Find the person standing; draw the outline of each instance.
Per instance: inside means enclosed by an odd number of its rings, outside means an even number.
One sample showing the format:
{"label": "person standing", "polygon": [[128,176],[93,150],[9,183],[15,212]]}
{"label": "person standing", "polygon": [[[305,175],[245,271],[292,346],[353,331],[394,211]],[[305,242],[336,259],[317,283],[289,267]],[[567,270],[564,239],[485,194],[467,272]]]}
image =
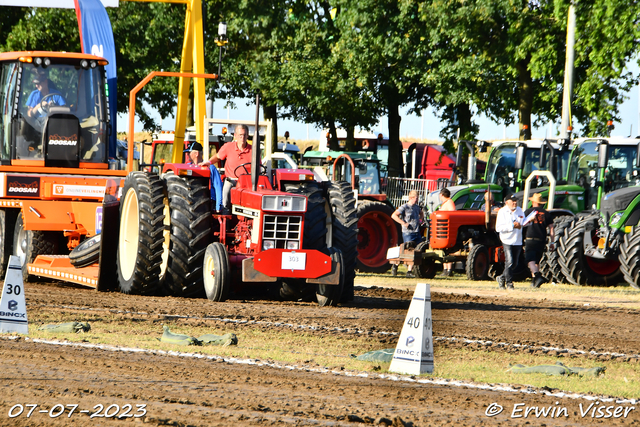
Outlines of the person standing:
{"label": "person standing", "polygon": [[517,198],[513,193],[505,201],[505,206],[498,211],[496,222],[496,228],[503,246],[505,257],[505,266],[503,274],[497,277],[497,281],[500,289],[514,289],[513,282],[513,274],[518,266],[519,258],[522,251],[522,225],[525,217],[522,209],[517,206]]}
{"label": "person standing", "polygon": [[[526,224],[525,253],[525,258],[532,275],[532,281],[531,286],[537,288],[548,281],[539,271],[539,263],[546,249],[547,228],[549,228],[549,233],[552,243],[554,239],[554,230],[552,217],[544,207],[546,200],[543,200],[539,192],[529,198],[533,206],[524,212],[526,219],[534,212],[536,212],[535,216]],[[550,243],[549,250],[554,250],[554,244]]]}
{"label": "person standing", "polygon": [[[451,196],[450,192],[447,188],[443,188],[440,192],[439,196],[441,203],[439,210],[444,211],[455,211],[456,209],[455,203],[451,200],[450,196]],[[443,273],[440,275],[443,277],[449,277],[453,275],[453,263],[443,263]]]}
{"label": "person standing", "polygon": [[[402,230],[403,242],[406,243],[412,242],[416,245],[422,241],[422,237],[419,231],[420,224],[423,218],[423,213],[421,207],[417,204],[418,198],[418,192],[414,190],[411,190],[408,197],[408,202],[399,207],[391,216],[393,220],[401,224]],[[412,271],[412,265],[409,265],[407,270],[406,277],[415,277]],[[392,275],[397,275],[397,265],[392,265]]]}
{"label": "person standing", "polygon": [[235,126],[234,136],[233,140],[223,145],[218,152],[205,161],[198,164],[200,166],[208,166],[220,160],[226,160],[225,167],[225,179],[222,194],[222,203],[225,214],[229,213],[231,207],[230,194],[230,189],[236,186],[238,178],[237,174],[249,173],[251,167],[239,168],[242,165],[251,164],[252,156],[252,146],[247,143],[248,133],[248,127],[243,124]]}

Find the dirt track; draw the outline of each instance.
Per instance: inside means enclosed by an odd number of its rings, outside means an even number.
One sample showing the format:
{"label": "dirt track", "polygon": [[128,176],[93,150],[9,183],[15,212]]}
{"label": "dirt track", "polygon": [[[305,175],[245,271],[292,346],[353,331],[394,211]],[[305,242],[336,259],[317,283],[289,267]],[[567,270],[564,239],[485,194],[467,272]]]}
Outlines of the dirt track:
{"label": "dirt track", "polygon": [[[450,424],[464,426],[489,425],[640,425],[640,404],[620,404],[630,411],[627,417],[596,419],[580,415],[580,403],[585,410],[592,402],[582,399],[560,399],[539,394],[527,394],[385,379],[376,374],[361,377],[342,372],[324,372],[316,367],[293,369],[276,366],[263,361],[251,364],[213,358],[207,359],[46,344],[23,339],[12,340],[2,339],[0,343],[0,369],[4,392],[0,397],[0,425],[106,425],[123,421],[100,417],[89,419],[95,405],[111,406],[110,414],[122,415],[126,404],[133,405],[128,415],[142,415],[137,405],[145,405],[145,417],[128,419],[163,425],[195,425],[199,426],[260,425],[324,426],[370,424],[433,426]],[[48,313],[104,313],[105,318],[114,313],[133,322],[152,322],[172,316],[186,316],[202,325],[220,328],[222,319],[243,320],[231,324],[238,330],[260,324],[260,329],[282,328],[281,324],[315,326],[317,335],[329,334],[338,327],[343,335],[400,330],[413,292],[379,288],[356,288],[356,300],[346,307],[318,308],[312,304],[237,300],[216,304],[203,300],[127,296],[117,293],[102,293],[49,284],[29,284],[26,290],[28,312]],[[637,364],[640,345],[636,325],[640,324],[638,310],[585,306],[553,302],[434,292],[432,296],[434,338],[463,338],[494,341],[491,351],[528,351],[518,347],[504,347],[494,344],[499,342],[623,354],[622,359]],[[567,407],[568,417],[511,418],[511,411],[518,402],[530,407]],[[483,344],[467,344],[460,341],[440,340],[435,345],[483,347]],[[500,404],[505,410],[494,418],[484,414],[492,403]],[[28,406],[21,415],[9,418],[19,412],[18,404],[39,404],[28,419]],[[53,419],[63,405],[79,405],[69,419],[69,412]],[[393,336],[379,334],[382,346],[395,346]],[[591,356],[577,352],[574,357],[617,357],[610,354]]]}

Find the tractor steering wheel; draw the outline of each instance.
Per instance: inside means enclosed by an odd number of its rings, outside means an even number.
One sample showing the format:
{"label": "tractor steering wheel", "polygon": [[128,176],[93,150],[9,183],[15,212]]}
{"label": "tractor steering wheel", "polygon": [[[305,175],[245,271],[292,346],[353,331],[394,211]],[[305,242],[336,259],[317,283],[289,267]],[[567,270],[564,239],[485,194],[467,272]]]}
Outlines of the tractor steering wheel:
{"label": "tractor steering wheel", "polygon": [[[56,93],[49,93],[42,98],[40,104],[42,110],[45,115],[49,115],[50,106],[53,105],[59,106],[58,102],[53,99],[53,97],[60,94]],[[51,103],[45,102],[48,98],[51,98]]]}
{"label": "tractor steering wheel", "polygon": [[[244,175],[251,175],[250,169],[251,163],[251,162],[241,164],[234,169],[234,174],[237,178],[239,175],[238,176],[238,171],[241,167],[245,173],[241,174]],[[260,169],[259,174],[264,175],[266,175],[266,168],[264,165],[260,164]],[[249,166],[249,169],[246,167]]]}

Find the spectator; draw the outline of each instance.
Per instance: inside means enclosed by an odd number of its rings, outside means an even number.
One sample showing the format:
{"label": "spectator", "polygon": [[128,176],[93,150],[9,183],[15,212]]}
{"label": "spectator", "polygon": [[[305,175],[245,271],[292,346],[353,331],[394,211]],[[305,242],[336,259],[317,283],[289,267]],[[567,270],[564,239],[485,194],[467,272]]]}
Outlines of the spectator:
{"label": "spectator", "polygon": [[[440,192],[439,196],[441,203],[439,210],[444,211],[455,211],[456,209],[455,203],[451,200],[450,196],[451,196],[450,192],[447,188],[443,188]],[[443,277],[449,277],[453,275],[453,263],[443,263],[443,273],[440,275]]]}
{"label": "spectator", "polygon": [[[538,288],[549,280],[542,276],[539,270],[539,263],[546,249],[547,228],[548,228],[552,243],[554,239],[554,233],[553,220],[550,214],[544,207],[546,200],[543,200],[540,193],[536,193],[529,199],[533,206],[524,212],[526,219],[534,212],[536,212],[535,216],[525,225],[527,229],[525,243],[525,258],[532,275],[532,282],[530,286]],[[554,250],[554,244],[550,243],[549,250]]]}
{"label": "spectator", "polygon": [[487,202],[487,198],[490,197],[490,211],[493,212],[499,210],[503,205],[502,203],[496,202],[494,196],[489,192],[485,192],[484,197],[484,202],[479,209],[479,210],[484,211]]}
{"label": "spectator", "polygon": [[499,234],[503,246],[505,257],[505,266],[503,274],[497,277],[497,281],[500,289],[514,289],[513,282],[513,274],[518,266],[519,258],[522,251],[522,226],[524,219],[524,213],[521,208],[517,206],[517,198],[513,193],[505,201],[505,206],[498,211],[496,222],[496,230]]}
{"label": "spectator", "polygon": [[[410,242],[416,245],[422,241],[422,237],[419,232],[420,224],[423,218],[423,213],[421,208],[417,203],[418,199],[418,195],[417,191],[413,190],[409,193],[408,202],[399,207],[392,215],[392,219],[402,225],[402,229],[403,241],[405,245]],[[412,271],[412,265],[408,265],[408,270],[405,277],[416,277]],[[397,275],[397,265],[392,265],[392,275]]]}
{"label": "spectator", "polygon": [[203,162],[202,153],[202,149],[203,149],[201,144],[195,141],[191,142],[183,152],[188,153],[188,158],[186,163],[190,165],[198,165]]}

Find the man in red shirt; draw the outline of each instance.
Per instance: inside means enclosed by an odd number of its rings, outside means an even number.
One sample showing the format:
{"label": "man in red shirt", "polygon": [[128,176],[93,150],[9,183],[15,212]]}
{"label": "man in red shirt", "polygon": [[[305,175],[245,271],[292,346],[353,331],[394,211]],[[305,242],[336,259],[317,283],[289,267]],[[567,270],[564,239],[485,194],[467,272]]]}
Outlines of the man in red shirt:
{"label": "man in red shirt", "polygon": [[[225,167],[225,179],[222,194],[222,201],[223,209],[229,210],[231,206],[230,199],[230,191],[237,183],[238,175],[242,175],[250,172],[251,168],[252,146],[247,143],[248,129],[247,125],[237,125],[235,129],[233,140],[223,145],[217,153],[212,156],[209,160],[199,163],[199,166],[208,166],[220,160],[226,160]],[[242,165],[248,163],[248,166],[237,168]]]}

